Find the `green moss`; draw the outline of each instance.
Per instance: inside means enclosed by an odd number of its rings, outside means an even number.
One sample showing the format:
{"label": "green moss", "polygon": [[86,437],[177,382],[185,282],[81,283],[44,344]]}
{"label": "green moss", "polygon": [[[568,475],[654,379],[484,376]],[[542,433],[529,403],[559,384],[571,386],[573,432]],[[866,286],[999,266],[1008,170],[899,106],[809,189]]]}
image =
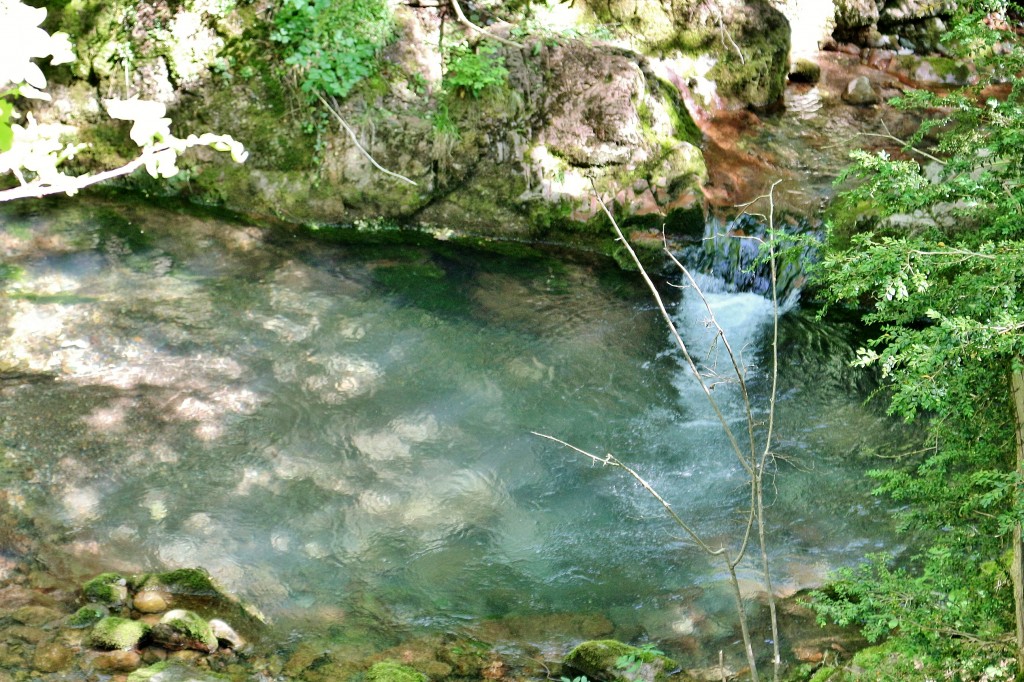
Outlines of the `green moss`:
{"label": "green moss", "polygon": [[832,667],[823,667],[814,672],[809,679],[809,682],[825,682],[834,678],[838,679],[839,669]]}
{"label": "green moss", "polygon": [[851,667],[860,668],[866,670],[883,670],[887,668],[898,655],[895,651],[891,643],[887,642],[880,645],[869,647],[858,651],[854,656],[851,662]]}
{"label": "green moss", "polygon": [[367,682],[426,682],[427,676],[410,667],[391,661],[383,661],[372,666],[366,674],[366,678]]}
{"label": "green moss", "polygon": [[672,123],[674,138],[699,146],[702,141],[703,135],[691,116],[676,87],[671,83],[660,78],[648,79],[652,87],[664,104]]}
{"label": "green moss", "polygon": [[189,641],[190,647],[205,651],[215,651],[218,647],[218,641],[209,623],[195,612],[182,609],[176,609],[166,613],[161,619],[158,628],[167,628]]}
{"label": "green moss", "polygon": [[94,626],[90,639],[91,645],[100,648],[125,650],[135,648],[143,637],[148,633],[149,628],[144,622],[117,617],[105,617]]}
{"label": "green moss", "polygon": [[127,596],[126,579],[118,574],[109,572],[98,575],[84,584],[82,590],[84,598],[88,601],[110,606],[119,606],[125,603]]}
{"label": "green moss", "polygon": [[100,604],[89,604],[78,609],[67,621],[67,625],[72,628],[84,628],[93,625],[101,620],[109,614],[109,610],[104,606]]}
{"label": "green moss", "polygon": [[132,583],[136,590],[140,590],[144,588],[157,589],[162,589],[173,594],[180,594],[196,596],[219,596],[222,592],[203,568],[184,568],[156,574],[147,574],[140,580],[133,576]]}
{"label": "green moss", "polygon": [[590,679],[608,682],[629,682],[640,677],[637,673],[631,674],[619,667],[616,662],[623,657],[629,657],[646,665],[651,665],[655,682],[666,682],[670,679],[667,674],[679,667],[676,661],[656,652],[628,645],[616,640],[594,640],[581,643],[567,654],[563,661],[564,665],[585,675]]}
{"label": "green moss", "polygon": [[169,664],[167,661],[161,661],[145,668],[142,668],[133,672],[128,675],[127,682],[147,682],[166,669]]}

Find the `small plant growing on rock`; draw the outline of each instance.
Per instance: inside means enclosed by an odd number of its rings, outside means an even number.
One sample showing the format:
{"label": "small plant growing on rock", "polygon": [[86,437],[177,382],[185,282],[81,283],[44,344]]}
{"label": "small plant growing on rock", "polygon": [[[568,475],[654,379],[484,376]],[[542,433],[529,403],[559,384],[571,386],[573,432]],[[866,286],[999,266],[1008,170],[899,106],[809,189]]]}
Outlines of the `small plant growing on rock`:
{"label": "small plant growing on rock", "polygon": [[450,92],[470,93],[475,99],[485,90],[491,87],[502,87],[507,83],[508,71],[505,66],[504,57],[498,53],[498,46],[488,44],[478,46],[476,50],[464,45],[459,45],[449,48],[447,55],[447,69],[443,79],[443,87]]}

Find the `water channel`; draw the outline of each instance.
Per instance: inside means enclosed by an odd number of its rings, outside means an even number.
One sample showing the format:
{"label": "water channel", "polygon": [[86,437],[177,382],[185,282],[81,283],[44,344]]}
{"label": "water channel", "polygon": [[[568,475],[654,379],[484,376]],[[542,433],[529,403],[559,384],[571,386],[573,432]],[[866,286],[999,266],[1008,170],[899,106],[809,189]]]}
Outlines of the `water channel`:
{"label": "water channel", "polygon": [[[447,631],[488,619],[566,613],[602,613],[621,637],[669,640],[687,628],[680,613],[699,608],[711,638],[716,618],[731,619],[722,573],[672,528],[660,507],[626,477],[530,433],[542,431],[600,455],[610,452],[632,465],[711,541],[733,537],[741,522],[745,478],[638,278],[581,257],[504,255],[449,245],[336,244],[178,210],[66,200],[4,210],[0,369],[24,378],[0,384],[0,480],[25,513],[66,527],[61,550],[93,568],[136,571],[197,565],[287,628],[328,628],[344,613],[365,613],[371,601],[382,630]],[[770,543],[778,588],[785,594],[819,582],[828,570],[896,544],[882,504],[871,500],[863,472],[901,444],[901,431],[865,399],[871,382],[848,366],[857,330],[792,307],[781,318],[782,352],[777,451],[784,457],[770,490]],[[710,302],[749,369],[755,409],[764,417],[771,305],[757,294],[731,292],[707,278]],[[672,309],[689,344],[709,364],[717,363],[699,299],[685,291]],[[714,389],[735,424],[743,428],[736,390],[724,383]]]}

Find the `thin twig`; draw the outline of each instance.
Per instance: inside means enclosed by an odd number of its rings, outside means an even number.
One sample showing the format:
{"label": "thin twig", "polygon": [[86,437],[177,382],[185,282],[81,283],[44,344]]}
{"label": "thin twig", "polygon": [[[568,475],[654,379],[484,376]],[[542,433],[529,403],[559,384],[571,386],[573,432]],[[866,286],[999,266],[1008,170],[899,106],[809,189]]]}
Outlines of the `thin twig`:
{"label": "thin twig", "polygon": [[705,543],[693,529],[680,517],[666,500],[637,472],[610,454],[602,458],[550,435],[532,431],[532,434],[552,441],[564,446],[591,459],[595,463],[622,468],[641,484],[644,489],[661,504],[672,519],[703,551],[711,556],[720,556],[726,552],[725,548],[713,549]]}
{"label": "thin twig", "polygon": [[418,186],[416,182],[398,173],[390,171],[379,164],[360,143],[355,132],[336,110],[320,93],[315,93],[318,99],[334,117],[348,134],[359,151],[378,169],[384,173],[404,181],[414,186]]}
{"label": "thin twig", "polygon": [[468,28],[486,37],[507,45],[520,49],[524,47],[522,44],[498,36],[478,26],[468,19],[464,13],[458,0],[450,0],[458,20]]}

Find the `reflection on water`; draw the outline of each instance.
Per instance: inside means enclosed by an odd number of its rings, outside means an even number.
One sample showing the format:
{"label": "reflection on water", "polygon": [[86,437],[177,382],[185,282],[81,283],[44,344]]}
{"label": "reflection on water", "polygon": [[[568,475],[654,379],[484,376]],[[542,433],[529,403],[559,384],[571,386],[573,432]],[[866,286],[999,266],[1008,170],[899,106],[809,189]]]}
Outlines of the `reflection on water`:
{"label": "reflection on water", "polygon": [[[678,597],[697,585],[713,591],[722,577],[693,548],[675,538],[660,509],[628,480],[529,435],[543,431],[598,453],[611,452],[640,469],[709,538],[726,537],[736,528],[744,481],[719,428],[674,355],[668,336],[641,288],[591,265],[409,247],[340,247],[288,242],[258,230],[161,210],[60,205],[36,215],[8,215],[0,243],[5,259],[0,370],[55,373],[55,382],[13,383],[0,389],[2,465],[31,514],[57,517],[70,528],[68,550],[125,571],[199,564],[276,619],[361,610],[371,596],[392,627],[444,627],[492,616],[570,611],[603,612],[619,627],[643,628],[653,638],[681,631]],[[881,511],[865,507],[862,452],[898,442],[898,432],[860,403],[864,395],[845,366],[850,353],[845,331],[810,322],[797,312],[786,315],[779,449],[794,465],[781,467],[771,505],[772,543],[780,584],[790,590],[818,581],[825,570],[890,542]],[[758,364],[770,311],[759,296],[716,293],[710,299],[749,369],[756,400],[766,395],[765,369]],[[697,353],[710,363],[700,309],[685,295],[678,316]]]}

